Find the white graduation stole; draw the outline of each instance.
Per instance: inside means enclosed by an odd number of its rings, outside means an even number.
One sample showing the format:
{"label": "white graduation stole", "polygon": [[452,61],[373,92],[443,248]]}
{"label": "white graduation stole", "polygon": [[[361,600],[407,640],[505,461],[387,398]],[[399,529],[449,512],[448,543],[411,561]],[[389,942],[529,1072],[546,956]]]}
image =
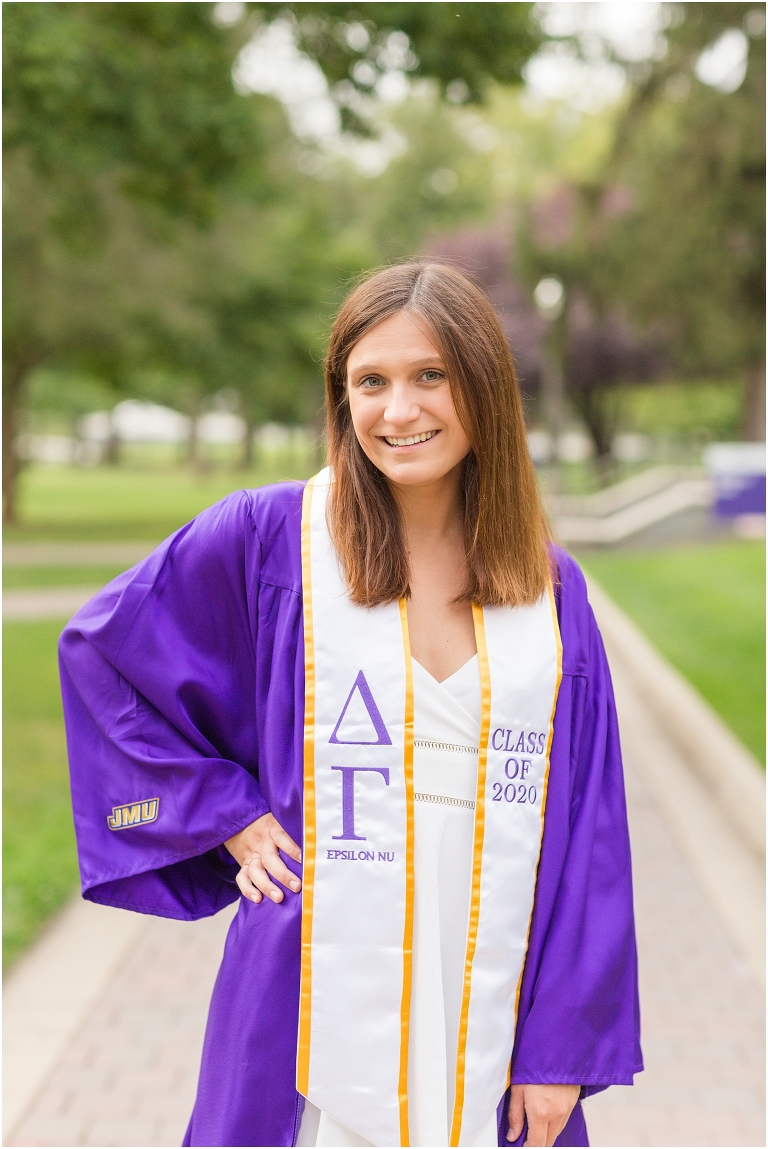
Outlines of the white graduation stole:
{"label": "white graduation stole", "polygon": [[[408,1057],[413,925],[413,687],[405,601],[369,609],[351,603],[326,523],[326,504],[331,475],[327,468],[308,483],[303,502],[302,541],[305,647],[304,819],[302,948],[297,1090],[320,1108],[376,1146],[408,1146]],[[450,1146],[470,1145],[497,1106],[507,1086],[541,844],[555,705],[561,676],[561,646],[552,589],[531,607],[473,608],[481,681],[482,702],[471,897]]]}

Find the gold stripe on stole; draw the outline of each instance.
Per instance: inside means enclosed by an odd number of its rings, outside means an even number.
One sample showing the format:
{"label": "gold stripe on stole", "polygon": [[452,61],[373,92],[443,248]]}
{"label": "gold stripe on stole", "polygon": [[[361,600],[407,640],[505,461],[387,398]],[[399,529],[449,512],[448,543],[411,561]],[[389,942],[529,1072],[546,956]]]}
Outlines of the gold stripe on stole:
{"label": "gold stripe on stole", "polygon": [[563,651],[553,587],[551,579],[548,583],[548,593],[557,649],[557,668],[556,681],[547,742],[545,777],[542,804],[542,834],[548,784],[550,756],[554,730],[554,722],[555,712],[562,676],[562,659]]}
{"label": "gold stripe on stole", "polygon": [[315,680],[314,637],[312,603],[310,514],[315,481],[313,477],[306,485],[302,502],[301,543],[305,664],[304,771],[304,820],[301,943],[301,966],[299,1028],[297,1060],[297,1091],[306,1097],[309,1089],[312,983],[312,935],[316,848],[316,802],[314,756],[315,699]]}
{"label": "gold stripe on stole", "polygon": [[485,820],[485,788],[491,705],[491,682],[483,610],[481,606],[473,603],[472,608],[481,684],[481,718],[479,747],[470,908],[462,1000],[457,1048],[455,1099],[449,1145],[458,1147],[461,1130],[464,1103],[466,1051],[472,972],[478,933]]}
{"label": "gold stripe on stole", "polygon": [[[471,897],[463,992],[458,1039],[455,1100],[449,1144],[459,1146],[462,1126],[465,1088],[466,1051],[472,972],[478,934],[485,821],[485,790],[491,707],[491,682],[483,608],[473,603],[473,612],[481,685],[481,717]],[[534,891],[526,934],[525,949],[515,996],[514,1021],[516,1027],[521,986],[530,935],[536,884],[543,833],[555,712],[562,675],[562,645],[552,586],[550,581],[548,591],[557,649],[557,673],[549,724],[541,810],[539,851],[534,878]],[[511,1081],[511,1058],[505,1086]]]}
{"label": "gold stripe on stole", "polygon": [[[551,751],[554,729],[554,718],[562,676],[562,643],[553,589],[551,579],[547,587],[557,651],[557,670],[553,701],[549,722],[544,777],[542,792],[541,823],[539,850],[534,878],[534,896],[528,922],[523,960],[516,989],[514,1014],[515,1030],[516,1029],[522,981],[527,957],[538,873],[543,839],[545,813],[548,790]],[[510,1086],[512,1067],[510,1058],[506,1089]]]}
{"label": "gold stripe on stole", "polygon": [[414,782],[413,778],[414,756],[414,701],[413,676],[408,625],[406,599],[400,598],[399,605],[404,650],[406,685],[404,733],[404,775],[406,799],[406,878],[403,953],[403,983],[401,1003],[401,1038],[398,1094],[400,1118],[400,1146],[410,1146],[408,1102],[408,1079],[410,1018],[412,983],[414,910]]}

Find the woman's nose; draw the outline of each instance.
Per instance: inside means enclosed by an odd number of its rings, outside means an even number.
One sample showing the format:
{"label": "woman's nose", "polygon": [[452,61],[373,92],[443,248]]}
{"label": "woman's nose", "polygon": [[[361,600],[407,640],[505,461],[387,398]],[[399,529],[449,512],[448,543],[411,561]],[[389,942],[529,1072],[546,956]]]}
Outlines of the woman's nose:
{"label": "woman's nose", "polygon": [[408,393],[410,389],[394,387],[389,395],[384,415],[386,420],[397,425],[404,425],[414,421],[420,415],[420,408],[413,395]]}

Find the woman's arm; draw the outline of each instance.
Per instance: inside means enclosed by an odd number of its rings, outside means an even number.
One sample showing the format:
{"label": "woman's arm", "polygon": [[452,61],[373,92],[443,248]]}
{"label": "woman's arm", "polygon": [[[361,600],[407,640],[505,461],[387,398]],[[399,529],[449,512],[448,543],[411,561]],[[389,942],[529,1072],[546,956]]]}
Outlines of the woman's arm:
{"label": "woman's arm", "polygon": [[104,588],[66,627],[59,645],[75,822],[84,896],[92,900],[144,912],[187,919],[213,914],[237,896],[233,872],[220,863],[228,857],[216,848],[269,811],[258,782],[258,738],[253,701],[255,694],[254,636],[258,618],[254,596],[259,584],[260,545],[246,491],[208,509],[160,546],[148,559]]}
{"label": "woman's arm", "polygon": [[[572,559],[560,552],[559,614],[563,644],[563,674],[555,718],[542,849],[528,950],[521,987],[517,1030],[511,1068],[512,1087],[563,1085],[581,1086],[582,1098],[614,1084],[632,1085],[634,1073],[642,1071],[630,855],[620,746],[610,677],[600,636],[588,603],[583,577]],[[507,1112],[503,1113],[502,1132],[506,1136]],[[573,1109],[568,1130],[578,1118]]]}

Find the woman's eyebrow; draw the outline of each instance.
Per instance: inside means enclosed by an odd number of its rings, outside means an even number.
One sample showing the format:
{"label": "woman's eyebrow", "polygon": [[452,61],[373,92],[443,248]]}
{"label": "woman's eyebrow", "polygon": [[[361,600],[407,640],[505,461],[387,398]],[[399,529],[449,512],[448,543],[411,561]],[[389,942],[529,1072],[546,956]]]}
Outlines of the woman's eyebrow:
{"label": "woman's eyebrow", "polygon": [[[438,365],[441,369],[445,370],[445,365],[440,356],[437,355],[414,361],[408,366],[414,368]],[[349,368],[350,374],[365,373],[374,373],[381,372],[381,368],[374,364],[364,364],[362,365],[356,365]]]}

